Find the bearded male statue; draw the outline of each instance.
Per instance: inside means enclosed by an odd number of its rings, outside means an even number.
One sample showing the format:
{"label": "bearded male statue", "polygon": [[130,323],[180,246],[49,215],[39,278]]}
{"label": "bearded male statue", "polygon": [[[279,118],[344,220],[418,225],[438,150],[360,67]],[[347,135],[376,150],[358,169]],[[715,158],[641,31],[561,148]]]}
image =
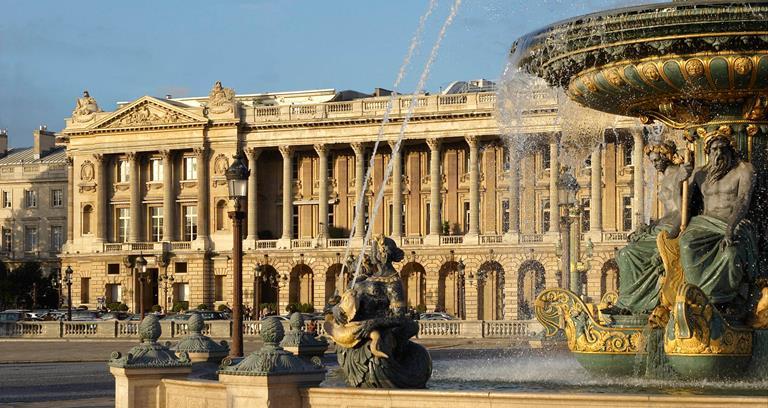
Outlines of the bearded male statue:
{"label": "bearded male statue", "polygon": [[681,224],[682,182],[691,175],[691,165],[683,165],[674,142],[665,140],[665,142],[646,146],[645,152],[657,171],[661,173],[659,185],[658,199],[664,208],[664,216],[640,227],[631,234],[629,243],[619,251],[616,258],[619,268],[619,296],[615,307],[603,310],[605,314],[641,314],[650,313],[659,303],[660,278],[664,273],[664,268],[657,245],[657,236],[665,230],[671,238],[679,235]]}
{"label": "bearded male statue", "polygon": [[750,206],[754,185],[755,174],[752,165],[741,160],[736,149],[736,143],[729,127],[723,126],[717,130],[707,133],[702,130],[699,135],[705,135],[704,152],[708,158],[708,163],[694,171],[690,184],[689,205],[694,216],[680,238],[680,259],[686,282],[697,286],[727,315],[738,317],[746,311],[750,284],[758,272],[757,242],[751,223],[744,218]]}

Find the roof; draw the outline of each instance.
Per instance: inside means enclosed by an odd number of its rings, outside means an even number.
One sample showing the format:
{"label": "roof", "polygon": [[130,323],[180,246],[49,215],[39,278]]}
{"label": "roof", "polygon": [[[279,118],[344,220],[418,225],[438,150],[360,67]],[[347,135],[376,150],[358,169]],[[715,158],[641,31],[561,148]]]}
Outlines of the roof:
{"label": "roof", "polygon": [[0,166],[5,165],[10,165],[31,164],[35,163],[39,164],[56,163],[66,163],[66,149],[63,147],[55,147],[41,158],[37,159],[33,156],[35,155],[33,147],[27,147],[25,148],[13,148],[8,151],[6,155],[0,158]]}

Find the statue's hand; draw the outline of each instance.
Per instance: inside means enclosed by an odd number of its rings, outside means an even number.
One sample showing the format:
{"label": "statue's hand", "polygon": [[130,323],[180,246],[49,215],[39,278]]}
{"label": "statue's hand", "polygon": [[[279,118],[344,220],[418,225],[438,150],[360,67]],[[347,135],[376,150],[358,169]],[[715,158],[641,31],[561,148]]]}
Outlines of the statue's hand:
{"label": "statue's hand", "polygon": [[369,338],[371,333],[374,329],[374,324],[373,320],[367,320],[362,322],[360,326],[355,330],[355,334],[357,338],[362,339]]}
{"label": "statue's hand", "polygon": [[721,249],[724,249],[733,246],[734,243],[733,238],[733,232],[731,228],[727,228],[722,241],[721,242]]}

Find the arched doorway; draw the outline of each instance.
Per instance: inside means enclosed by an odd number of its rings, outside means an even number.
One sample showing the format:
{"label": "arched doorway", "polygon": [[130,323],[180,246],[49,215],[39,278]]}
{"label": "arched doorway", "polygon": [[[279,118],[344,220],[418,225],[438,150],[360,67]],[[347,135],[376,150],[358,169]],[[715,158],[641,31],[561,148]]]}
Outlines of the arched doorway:
{"label": "arched doorway", "polygon": [[401,268],[401,278],[403,285],[406,304],[415,309],[425,311],[426,309],[426,272],[423,266],[416,262],[410,262]]}
{"label": "arched doorway", "polygon": [[344,282],[341,282],[341,278],[342,264],[337,263],[330,266],[326,272],[325,281],[325,298],[326,303],[333,295],[337,290],[340,296],[346,289],[350,280],[350,274],[345,272]]}
{"label": "arched doorway", "polygon": [[538,295],[545,287],[545,270],[543,266],[540,262],[533,260],[528,260],[521,265],[518,272],[518,319],[523,320],[528,320],[533,318],[533,307],[535,300]]}
{"label": "arched doorway", "polygon": [[313,272],[311,268],[305,264],[302,263],[295,266],[291,271],[289,283],[289,303],[296,304],[314,304],[314,285]]}
{"label": "arched doorway", "polygon": [[258,306],[260,311],[265,307],[269,308],[272,311],[277,311],[279,283],[279,276],[275,268],[270,265],[263,265],[262,277],[254,282],[255,291],[254,292],[256,299],[254,299],[254,303]]}
{"label": "arched doorway", "polygon": [[504,295],[503,291],[504,283],[504,271],[502,266],[496,261],[489,261],[482,264],[478,270],[476,278],[477,282],[477,302],[477,320],[499,320],[503,319],[503,301]]}
{"label": "arched doorway", "polygon": [[438,298],[437,307],[438,311],[442,311],[458,317],[462,315],[465,307],[464,294],[461,289],[461,280],[458,274],[458,262],[454,261],[450,261],[443,264],[439,271],[438,284]]}
{"label": "arched doorway", "polygon": [[618,293],[619,287],[619,268],[616,260],[612,258],[606,261],[601,268],[600,289],[601,287],[600,299],[606,293],[611,291]]}

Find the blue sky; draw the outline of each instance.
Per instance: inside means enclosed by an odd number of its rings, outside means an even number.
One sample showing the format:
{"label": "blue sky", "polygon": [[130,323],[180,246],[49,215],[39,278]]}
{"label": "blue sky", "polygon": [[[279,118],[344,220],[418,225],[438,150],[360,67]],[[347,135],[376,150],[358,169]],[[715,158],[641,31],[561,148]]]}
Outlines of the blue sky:
{"label": "blue sky", "polygon": [[[104,110],[114,110],[116,101],[130,101],[143,95],[206,96],[215,80],[242,93],[332,88],[369,92],[376,87],[391,88],[422,14],[426,11],[430,0],[242,0],[200,1],[186,0],[122,1],[0,0],[0,115],[0,128],[7,128],[14,147],[31,145],[32,131],[41,123],[58,132],[84,89],[88,89]],[[630,0],[463,0],[453,24],[449,29],[425,89],[434,93],[455,80],[496,79],[502,73],[508,49],[516,37],[560,19],[638,1]],[[413,92],[437,33],[455,0],[440,0],[428,22],[418,53],[399,88],[401,92]]]}

